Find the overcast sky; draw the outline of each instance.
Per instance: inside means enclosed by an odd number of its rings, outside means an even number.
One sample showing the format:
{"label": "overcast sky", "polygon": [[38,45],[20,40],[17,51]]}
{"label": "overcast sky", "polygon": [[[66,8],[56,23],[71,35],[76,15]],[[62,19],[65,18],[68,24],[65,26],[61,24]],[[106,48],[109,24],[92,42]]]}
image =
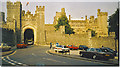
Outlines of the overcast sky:
{"label": "overcast sky", "polygon": [[[54,0],[54,1],[52,0],[48,0],[50,1],[51,1],[53,2],[40,2],[31,0],[24,2],[26,1],[21,0],[22,4],[22,9],[26,11],[28,10],[32,12],[34,15],[36,8],[36,6],[45,6],[45,23],[48,23],[46,24],[51,23],[52,25],[54,18],[54,17],[56,13],[56,11],[59,12],[61,11],[61,8],[65,8],[65,9],[67,16],[70,15],[72,16],[72,19],[80,19],[81,17],[85,17],[85,15],[87,15],[89,19],[90,16],[94,16],[97,17],[97,9],[101,9],[102,12],[108,12],[108,14],[109,16],[115,12],[115,11],[118,7],[118,2],[114,0],[116,2],[112,2],[113,1],[111,0],[110,0],[111,2],[96,2],[97,1],[93,2],[91,2],[84,0],[87,2],[80,2],[80,0],[77,0],[73,2],[68,2],[70,1],[64,2],[65,1],[61,2],[57,2]],[[7,2],[2,2],[2,10],[0,10],[6,13],[4,14],[7,14],[6,3]],[[26,3],[29,2],[28,6],[26,6]],[[16,0],[12,0],[10,1],[14,1]],[[43,1],[48,1],[46,0]],[[56,0],[58,1],[60,0]],[[76,2],[77,1],[79,2]]]}

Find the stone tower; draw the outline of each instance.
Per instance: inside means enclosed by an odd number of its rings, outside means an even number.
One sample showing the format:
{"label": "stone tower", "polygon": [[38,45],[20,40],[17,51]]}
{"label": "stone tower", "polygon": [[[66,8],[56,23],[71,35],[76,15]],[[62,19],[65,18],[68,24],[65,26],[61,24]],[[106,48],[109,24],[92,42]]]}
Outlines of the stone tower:
{"label": "stone tower", "polygon": [[56,17],[55,15],[53,24],[58,24],[58,19],[62,16],[66,16],[65,8],[61,8],[61,12],[56,12]]}
{"label": "stone tower", "polygon": [[37,28],[36,31],[38,32],[36,34],[38,35],[36,37],[38,38],[36,39],[37,41],[36,42],[38,43],[36,44],[41,44],[45,43],[45,33],[44,35],[45,31],[45,28],[44,30],[45,27],[44,28],[45,25],[45,6],[41,7],[40,5],[38,9],[38,6],[36,6],[36,11],[35,11],[37,26],[36,24]]}
{"label": "stone tower", "polygon": [[99,30],[98,35],[99,36],[103,36],[104,37],[108,36],[108,30],[107,19],[108,13],[106,12],[100,12],[100,9],[96,10],[98,11],[97,16],[98,16],[97,20],[97,24],[99,28],[98,32]]}
{"label": "stone tower", "polygon": [[[22,11],[22,5],[21,2],[18,1],[13,3],[13,2],[7,1],[7,23],[10,23],[11,24],[12,23],[13,25],[10,25],[11,27],[10,28],[12,28],[14,24],[15,26],[14,28],[15,28],[15,33],[16,33],[16,36],[18,36],[16,38],[17,39],[17,43],[20,43],[21,42],[21,11]],[[16,27],[16,28],[15,27]]]}

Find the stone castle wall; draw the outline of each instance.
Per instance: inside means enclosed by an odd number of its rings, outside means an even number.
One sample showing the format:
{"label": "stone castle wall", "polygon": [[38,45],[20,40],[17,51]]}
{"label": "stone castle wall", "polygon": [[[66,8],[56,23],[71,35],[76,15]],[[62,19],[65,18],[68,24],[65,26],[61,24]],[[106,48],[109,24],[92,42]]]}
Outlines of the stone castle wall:
{"label": "stone castle wall", "polygon": [[[114,49],[115,49],[115,42],[114,37],[95,37],[89,38],[88,34],[76,34],[72,35],[66,34],[59,34],[61,33],[56,31],[56,33],[54,33],[50,31],[47,31],[46,29],[47,34],[46,32],[46,44],[49,45],[51,41],[53,44],[59,43],[61,45],[74,45],[78,46],[81,45],[85,45],[89,47],[98,48],[103,47],[101,46],[108,47]],[[118,40],[117,42],[117,48],[118,46]]]}

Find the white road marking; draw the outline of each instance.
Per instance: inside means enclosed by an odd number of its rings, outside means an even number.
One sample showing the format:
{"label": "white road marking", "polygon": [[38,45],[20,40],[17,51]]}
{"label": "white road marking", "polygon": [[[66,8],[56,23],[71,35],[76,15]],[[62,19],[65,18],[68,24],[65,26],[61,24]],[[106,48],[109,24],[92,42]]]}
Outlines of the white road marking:
{"label": "white road marking", "polygon": [[7,60],[5,60],[4,58],[2,59],[8,63],[12,64],[13,65],[17,65],[14,63],[12,63]]}
{"label": "white road marking", "polygon": [[7,62],[13,65],[17,65],[17,64],[21,65],[26,66],[26,64],[21,63],[10,59],[8,55],[6,58],[8,59],[2,58],[2,59]]}
{"label": "white road marking", "polygon": [[17,64],[21,64],[23,63],[19,63]]}

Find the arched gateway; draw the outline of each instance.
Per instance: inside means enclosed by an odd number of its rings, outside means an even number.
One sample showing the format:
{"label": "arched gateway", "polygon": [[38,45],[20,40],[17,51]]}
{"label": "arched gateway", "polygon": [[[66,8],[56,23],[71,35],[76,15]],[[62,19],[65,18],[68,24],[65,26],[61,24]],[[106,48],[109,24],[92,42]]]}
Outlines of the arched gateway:
{"label": "arched gateway", "polygon": [[41,7],[36,6],[36,10],[34,15],[32,14],[30,13],[32,12],[27,11],[25,15],[25,11],[23,9],[22,14],[22,19],[21,34],[21,40],[22,42],[26,42],[28,40],[32,39],[33,40],[35,45],[38,45],[46,43],[45,42],[44,26],[45,25],[44,20],[45,20],[44,17],[44,8],[46,7],[42,6],[44,7],[39,6]]}
{"label": "arched gateway", "polygon": [[37,33],[36,35],[36,29],[34,27],[30,26],[24,26],[26,27],[22,28],[22,42],[26,42],[25,43],[29,40],[31,40],[35,43],[33,44],[36,44],[36,37]]}

